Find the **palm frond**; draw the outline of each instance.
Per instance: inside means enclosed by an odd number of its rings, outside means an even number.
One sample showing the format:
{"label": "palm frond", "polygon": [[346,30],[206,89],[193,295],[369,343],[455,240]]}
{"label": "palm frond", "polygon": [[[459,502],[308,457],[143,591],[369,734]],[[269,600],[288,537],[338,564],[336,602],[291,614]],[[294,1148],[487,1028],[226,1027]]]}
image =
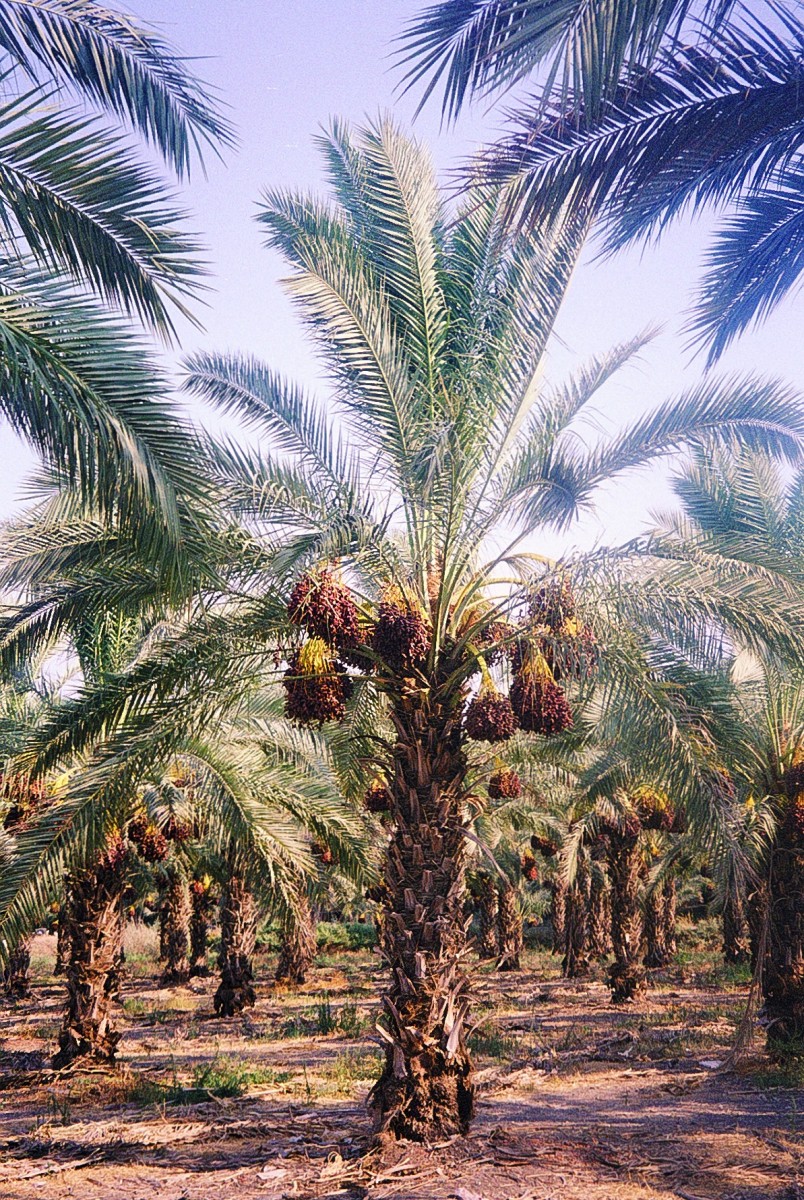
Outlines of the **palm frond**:
{"label": "palm frond", "polygon": [[5,0],[0,7],[0,48],[33,77],[58,80],[102,109],[126,121],[157,148],[181,176],[189,172],[192,155],[205,145],[214,148],[234,142],[231,127],[210,101],[210,88],[194,78],[186,63],[160,34],[126,14],[118,13],[92,0]]}

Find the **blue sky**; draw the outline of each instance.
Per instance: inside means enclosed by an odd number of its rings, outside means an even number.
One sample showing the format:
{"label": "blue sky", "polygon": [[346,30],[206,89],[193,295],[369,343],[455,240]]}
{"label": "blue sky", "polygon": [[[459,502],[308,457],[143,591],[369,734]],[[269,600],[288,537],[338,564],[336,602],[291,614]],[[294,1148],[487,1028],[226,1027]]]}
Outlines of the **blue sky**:
{"label": "blue sky", "polygon": [[[209,248],[212,290],[201,313],[206,332],[183,330],[183,348],[238,349],[259,355],[280,370],[325,392],[311,349],[279,284],[282,262],[262,248],[260,232],[253,219],[261,190],[266,187],[318,188],[322,181],[312,139],[319,125],[335,114],[354,120],[391,108],[402,122],[411,121],[415,100],[393,95],[398,78],[388,58],[391,42],[425,0],[224,0],[130,0],[131,10],[160,27],[186,54],[198,58],[198,72],[217,89],[239,131],[241,146],[222,163],[209,160],[207,178],[197,171],[185,197]],[[612,262],[594,262],[591,251],[577,273],[559,323],[557,343],[550,356],[547,376],[556,380],[587,358],[653,324],[664,330],[637,363],[601,393],[602,425],[612,428],[698,379],[704,367],[685,347],[682,331],[684,307],[692,292],[706,238],[705,226],[684,224],[671,231],[658,249],[625,253]],[[783,306],[765,327],[742,340],[723,361],[723,372],[750,370],[780,375],[804,390],[804,368],[800,353],[801,301],[794,298]],[[653,470],[623,481],[601,498],[596,515],[585,520],[571,540],[586,545],[598,540],[611,544],[640,530],[650,509],[665,506],[669,496],[664,472]],[[478,106],[449,131],[440,131],[437,104],[433,103],[415,123],[415,133],[431,144],[437,164],[444,171],[499,127],[500,117]],[[31,458],[6,429],[0,429],[0,515],[15,508]]]}

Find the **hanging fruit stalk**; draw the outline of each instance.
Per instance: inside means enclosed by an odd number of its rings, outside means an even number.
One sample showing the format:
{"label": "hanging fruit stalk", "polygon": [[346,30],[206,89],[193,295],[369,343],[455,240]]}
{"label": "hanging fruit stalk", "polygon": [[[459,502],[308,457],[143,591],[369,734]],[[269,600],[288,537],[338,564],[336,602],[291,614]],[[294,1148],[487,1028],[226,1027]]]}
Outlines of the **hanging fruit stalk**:
{"label": "hanging fruit stalk", "polygon": [[286,692],[285,716],[301,725],[322,725],[329,721],[341,721],[345,714],[345,706],[352,690],[352,683],[343,666],[336,661],[330,649],[325,642],[317,638],[310,638],[292,658],[283,681]]}
{"label": "hanging fruit stalk", "polygon": [[511,705],[522,729],[548,737],[554,736],[572,728],[574,723],[571,710],[563,691],[554,679],[544,655],[529,648],[519,669],[515,674],[510,693]]}

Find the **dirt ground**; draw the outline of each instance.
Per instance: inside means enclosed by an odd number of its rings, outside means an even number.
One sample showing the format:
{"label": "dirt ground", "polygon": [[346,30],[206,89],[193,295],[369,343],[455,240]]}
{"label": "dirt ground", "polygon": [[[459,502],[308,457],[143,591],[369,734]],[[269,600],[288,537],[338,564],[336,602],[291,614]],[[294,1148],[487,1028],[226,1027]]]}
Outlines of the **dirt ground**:
{"label": "dirt ground", "polygon": [[611,1008],[603,981],[561,982],[554,958],[529,950],[523,972],[504,975],[478,969],[475,986],[477,1027],[473,1035],[480,1087],[479,1111],[470,1136],[427,1148],[406,1144],[370,1150],[363,1100],[377,1071],[379,1052],[371,1037],[382,968],[370,951],[325,953],[305,989],[280,993],[270,987],[271,955],[258,959],[259,1002],[247,1017],[222,1020],[212,1017],[213,978],[170,989],[159,987],[152,932],[134,929],[127,938],[128,974],[118,1015],[123,1035],[120,1071],[55,1075],[47,1069],[58,1026],[64,986],[50,975],[55,939],[42,935],[34,940],[34,993],[29,1001],[0,1004],[0,1196],[5,1200],[231,1200],[313,1200],[447,1200],[804,1200],[804,1093],[753,1049],[732,1072],[721,1069],[744,1009],[748,985],[719,968],[714,951],[683,954],[678,966],[654,979],[649,999],[627,1009]]}

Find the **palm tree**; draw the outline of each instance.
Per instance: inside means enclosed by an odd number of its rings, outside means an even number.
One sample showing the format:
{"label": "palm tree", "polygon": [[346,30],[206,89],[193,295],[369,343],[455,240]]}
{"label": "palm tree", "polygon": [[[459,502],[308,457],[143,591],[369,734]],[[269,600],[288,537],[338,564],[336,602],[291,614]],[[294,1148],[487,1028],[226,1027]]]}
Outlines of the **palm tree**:
{"label": "palm tree", "polygon": [[[777,443],[783,427],[798,428],[799,414],[773,387],[706,385],[650,414],[608,445],[584,447],[572,429],[597,386],[637,349],[634,342],[594,365],[565,389],[550,393],[540,381],[545,348],[584,236],[587,221],[569,206],[515,241],[504,233],[504,197],[473,197],[456,213],[448,213],[424,151],[385,122],[353,138],[338,124],[321,142],[337,203],[285,193],[269,193],[259,220],[291,269],[288,285],[331,370],[340,425],[337,436],[321,408],[258,362],[216,355],[198,355],[189,362],[189,389],[257,426],[283,456],[222,451],[221,470],[274,539],[274,570],[284,569],[299,588],[290,614],[315,634],[293,655],[286,682],[295,714],[303,720],[341,714],[349,690],[381,696],[393,733],[374,745],[374,762],[388,785],[393,826],[387,857],[382,941],[392,978],[384,1000],[386,1064],[370,1100],[379,1127],[399,1135],[425,1139],[465,1131],[474,1109],[472,1070],[465,1039],[468,1002],[462,961],[467,767],[463,709],[482,656],[484,632],[508,609],[522,607],[535,560],[516,556],[522,542],[542,528],[566,529],[602,480],[701,436]],[[526,640],[512,692],[526,726],[547,730],[541,698],[557,705],[557,722],[569,720],[565,701],[536,644]],[[302,597],[347,588],[321,568],[335,557],[347,564],[360,611],[346,613],[338,629],[306,613]],[[489,551],[489,537],[506,526],[514,531],[504,550]],[[335,659],[341,652],[362,670],[349,684]]]}
{"label": "palm tree", "polygon": [[804,28],[794,7],[768,3],[763,10],[725,0],[684,0],[647,6],[638,2],[546,4],[539,0],[444,0],[427,8],[405,33],[403,53],[409,85],[428,79],[423,99],[443,83],[443,114],[455,117],[470,95],[492,96],[535,76],[535,95],[515,103],[509,134],[483,154],[478,170],[484,179],[510,183],[509,218],[525,224],[574,195],[605,207],[604,226],[611,249],[661,231],[675,216],[709,206],[731,210],[718,229],[690,324],[715,359],[748,324],[766,316],[800,278],[804,240],[804,102],[800,93]]}
{"label": "palm tree", "polygon": [[[784,1052],[795,1048],[804,1033],[804,993],[801,982],[804,953],[799,915],[803,840],[798,821],[804,717],[800,655],[786,656],[743,652],[733,664],[733,703],[739,723],[738,733],[725,746],[742,804],[732,806],[731,854],[719,863],[720,890],[723,902],[727,952],[732,959],[745,959],[747,932],[760,969],[769,1047]],[[800,549],[804,495],[804,479],[799,471],[791,482],[762,454],[727,455],[699,453],[675,485],[684,507],[683,515],[666,519],[660,534],[667,553],[719,562],[723,569],[747,576],[758,569],[775,580],[778,590],[800,591],[804,573]]]}

